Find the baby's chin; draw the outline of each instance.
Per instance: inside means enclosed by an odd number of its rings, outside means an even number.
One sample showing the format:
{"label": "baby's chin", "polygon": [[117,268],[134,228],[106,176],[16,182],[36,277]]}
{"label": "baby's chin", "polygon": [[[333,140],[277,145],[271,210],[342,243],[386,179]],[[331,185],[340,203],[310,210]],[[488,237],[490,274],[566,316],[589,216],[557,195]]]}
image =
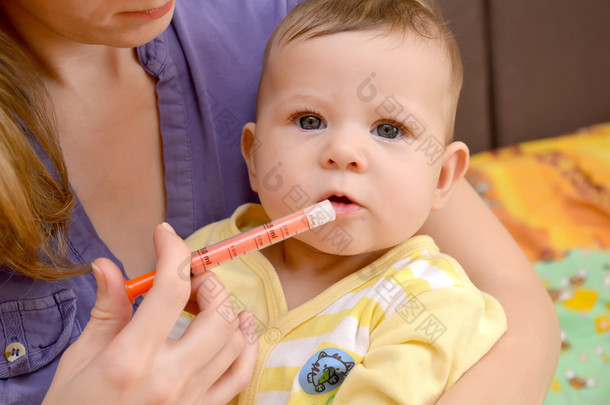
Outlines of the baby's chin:
{"label": "baby's chin", "polygon": [[353,256],[379,257],[392,248],[394,245],[390,247],[379,246],[376,244],[371,244],[372,241],[361,238],[357,236],[353,237],[347,233],[344,229],[338,226],[333,226],[333,222],[320,228],[318,233],[314,235],[314,230],[296,236],[295,239],[307,246],[314,252],[318,254],[324,254],[336,256],[342,256],[346,258]]}

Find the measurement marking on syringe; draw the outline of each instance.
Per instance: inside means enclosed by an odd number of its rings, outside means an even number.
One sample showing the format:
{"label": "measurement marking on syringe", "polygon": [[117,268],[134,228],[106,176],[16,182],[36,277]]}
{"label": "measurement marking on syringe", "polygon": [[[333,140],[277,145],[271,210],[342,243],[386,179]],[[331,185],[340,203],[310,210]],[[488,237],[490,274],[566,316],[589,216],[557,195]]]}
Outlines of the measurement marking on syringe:
{"label": "measurement marking on syringe", "polygon": [[[305,231],[335,220],[335,212],[330,202],[327,200],[255,228],[249,232],[245,232],[192,253],[191,264],[191,274],[195,275],[209,270],[228,260],[231,260],[253,250],[258,250],[291,237]],[[130,301],[134,302],[135,298],[147,292],[152,286],[156,271],[153,271],[131,280],[125,280],[125,284]],[[311,213],[321,211],[325,214],[318,218],[311,218]],[[226,249],[227,243],[234,243],[230,249]],[[228,250],[228,256],[224,250]],[[266,235],[268,241],[264,240]],[[254,243],[250,242],[254,239]]]}

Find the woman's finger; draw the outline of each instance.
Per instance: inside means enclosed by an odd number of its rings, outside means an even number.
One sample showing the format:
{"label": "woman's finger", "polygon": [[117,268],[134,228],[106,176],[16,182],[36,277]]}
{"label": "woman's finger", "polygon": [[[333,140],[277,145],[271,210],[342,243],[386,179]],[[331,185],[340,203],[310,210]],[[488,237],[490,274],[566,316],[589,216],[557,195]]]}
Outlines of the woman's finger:
{"label": "woman's finger", "polygon": [[[178,344],[174,345],[175,356],[182,359],[186,362],[183,367],[183,371],[195,373],[210,362],[219,353],[227,353],[226,346],[233,335],[242,336],[239,332],[239,318],[234,310],[229,296],[217,276],[212,273],[207,273],[200,276],[199,284],[198,300],[201,310],[193,319],[179,340]],[[223,370],[227,368],[239,353],[235,353]],[[186,370],[187,365],[193,368]]]}
{"label": "woman's finger", "polygon": [[91,318],[82,334],[88,336],[87,330],[96,329],[91,335],[97,339],[101,345],[105,345],[119,333],[131,319],[132,313],[132,308],[125,290],[122,274],[120,270],[111,260],[101,258],[95,260],[92,264],[93,273],[98,284],[97,293],[97,297],[95,305],[91,312]]}
{"label": "woman's finger", "polygon": [[91,317],[79,338],[66,352],[62,357],[62,363],[69,363],[68,367],[76,371],[84,367],[100,352],[105,349],[130,320],[132,313],[132,308],[125,290],[121,271],[113,262],[107,259],[96,259],[92,265],[94,275],[98,283],[96,304],[91,312]]}
{"label": "woman's finger", "polygon": [[258,350],[258,342],[255,336],[253,341],[247,341],[248,337],[253,335],[255,331],[250,313],[242,312],[240,316],[241,327],[232,336],[222,350],[194,375],[190,383],[186,388],[185,403],[209,404],[225,404],[244,389],[246,388],[251,378]]}
{"label": "woman's finger", "polygon": [[158,257],[158,264],[154,284],[142,302],[132,320],[123,331],[130,341],[139,344],[142,350],[153,350],[164,344],[166,339],[188,300],[190,293],[190,252],[183,240],[176,235],[169,225],[163,224],[156,227],[154,234],[155,249]]}
{"label": "woman's finger", "polygon": [[[245,344],[244,336],[240,330],[227,331],[225,321],[210,321],[220,317],[214,312],[212,317],[208,317],[206,321],[196,324],[191,323],[187,329],[190,334],[191,339],[185,339],[186,332],[179,340],[167,339],[165,344],[156,354],[156,358],[148,367],[152,370],[157,370],[150,376],[152,384],[156,388],[152,391],[153,397],[166,399],[170,402],[183,404],[196,403],[215,382],[239,357],[244,350]],[[213,311],[208,309],[198,315],[202,316]]]}
{"label": "woman's finger", "polygon": [[[200,400],[219,377],[220,378],[238,357],[244,346],[243,336],[237,330],[233,336],[226,340],[224,346],[218,351],[214,357],[204,365],[199,363],[198,371],[194,373],[185,388],[185,403],[199,403]],[[203,403],[217,403],[207,401]]]}
{"label": "woman's finger", "polygon": [[91,312],[91,318],[78,339],[64,353],[61,358],[55,376],[45,399],[45,403],[62,403],[59,401],[55,401],[67,395],[67,391],[74,391],[77,387],[72,381],[86,374],[91,374],[91,369],[96,369],[97,365],[96,361],[113,346],[117,336],[124,328],[131,318],[132,308],[125,290],[122,273],[111,260],[103,259],[96,259],[93,264],[94,274],[98,283],[96,303]]}
{"label": "woman's finger", "polygon": [[199,402],[203,404],[211,403],[226,404],[236,395],[245,389],[251,380],[258,352],[259,346],[255,321],[253,315],[247,312],[243,312],[239,314],[240,318],[240,331],[244,337],[246,344],[244,349],[228,369],[223,373],[207,391],[205,397],[205,401]]}
{"label": "woman's finger", "polygon": [[218,276],[212,272],[204,272],[194,277],[192,282],[196,297],[196,301],[199,307],[200,312],[210,310],[215,312],[221,316],[227,323],[231,325],[233,329],[237,329],[239,325],[239,320],[232,303],[231,298],[225,288]]}

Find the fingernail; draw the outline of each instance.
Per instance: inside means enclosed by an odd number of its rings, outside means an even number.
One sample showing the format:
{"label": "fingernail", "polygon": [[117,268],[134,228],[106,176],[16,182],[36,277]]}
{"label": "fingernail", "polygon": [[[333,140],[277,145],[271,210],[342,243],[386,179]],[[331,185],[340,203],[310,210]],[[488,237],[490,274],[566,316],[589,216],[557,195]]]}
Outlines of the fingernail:
{"label": "fingernail", "polygon": [[171,233],[175,235],[176,233],[172,226],[168,223],[167,222],[163,222],[162,224],[164,228],[170,232]]}
{"label": "fingernail", "polygon": [[239,329],[243,332],[247,332],[254,327],[254,316],[252,313],[248,313],[248,315],[244,321],[239,324]]}
{"label": "fingernail", "polygon": [[99,267],[97,266],[93,263],[91,263],[92,270],[97,283],[98,290],[101,294],[105,292],[107,288],[107,284],[105,276]]}

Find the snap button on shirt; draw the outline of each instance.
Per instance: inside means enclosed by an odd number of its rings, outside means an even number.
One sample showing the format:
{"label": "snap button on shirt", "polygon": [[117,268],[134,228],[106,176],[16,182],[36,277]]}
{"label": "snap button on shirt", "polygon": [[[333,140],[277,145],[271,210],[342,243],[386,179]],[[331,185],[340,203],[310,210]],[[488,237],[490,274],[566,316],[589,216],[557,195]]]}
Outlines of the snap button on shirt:
{"label": "snap button on shirt", "polygon": [[8,344],[5,349],[5,353],[4,353],[6,358],[9,362],[13,362],[26,354],[26,349],[24,345],[19,342],[13,342]]}
{"label": "snap button on shirt", "polygon": [[281,333],[279,329],[275,328],[271,328],[266,331],[264,338],[265,336],[265,341],[269,344],[274,344],[279,342],[281,338]]}

